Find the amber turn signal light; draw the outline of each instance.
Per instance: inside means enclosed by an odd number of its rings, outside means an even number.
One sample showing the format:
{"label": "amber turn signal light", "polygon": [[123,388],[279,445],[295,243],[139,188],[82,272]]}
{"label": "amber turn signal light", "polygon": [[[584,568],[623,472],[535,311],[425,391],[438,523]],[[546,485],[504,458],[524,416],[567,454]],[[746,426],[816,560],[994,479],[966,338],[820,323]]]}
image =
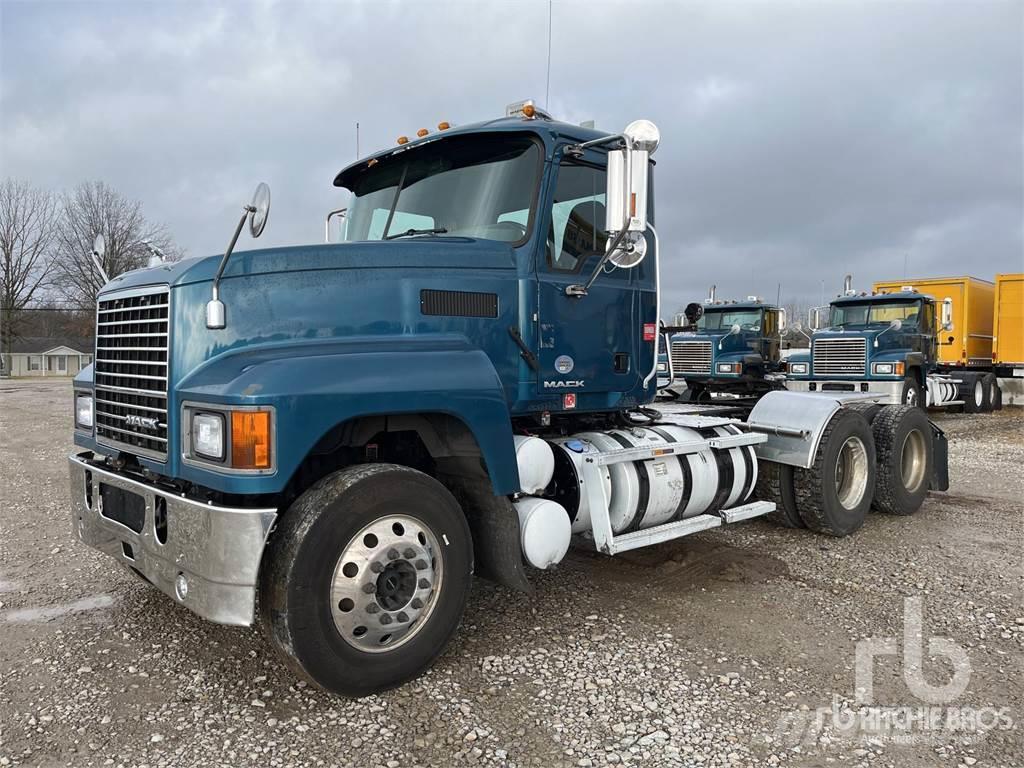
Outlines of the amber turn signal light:
{"label": "amber turn signal light", "polygon": [[233,411],[231,436],[232,452],[232,466],[237,469],[269,469],[271,465],[271,448],[270,439],[271,415],[269,411]]}

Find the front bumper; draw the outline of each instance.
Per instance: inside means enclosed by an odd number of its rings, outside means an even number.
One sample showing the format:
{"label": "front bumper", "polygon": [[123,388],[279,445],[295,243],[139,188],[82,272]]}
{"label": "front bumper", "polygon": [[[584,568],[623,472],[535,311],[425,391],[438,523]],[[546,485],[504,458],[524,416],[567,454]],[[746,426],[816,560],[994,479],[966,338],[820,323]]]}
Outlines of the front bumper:
{"label": "front bumper", "polygon": [[903,380],[890,381],[870,380],[815,380],[787,379],[784,384],[787,390],[797,392],[824,392],[828,394],[858,393],[876,395],[878,402],[885,404],[900,404],[903,385]]}
{"label": "front bumper", "polygon": [[[92,453],[69,455],[70,488],[73,530],[82,542],[131,567],[164,593],[205,619],[221,624],[247,626],[253,624],[258,573],[266,539],[278,515],[274,508],[232,508],[205,503],[172,493],[91,462]],[[103,510],[101,484],[142,497],[145,503],[145,516],[139,532],[112,518],[113,510]],[[166,513],[166,532],[163,543],[158,539],[155,521],[158,498]],[[188,590],[182,596],[176,586],[179,575],[184,577]]]}

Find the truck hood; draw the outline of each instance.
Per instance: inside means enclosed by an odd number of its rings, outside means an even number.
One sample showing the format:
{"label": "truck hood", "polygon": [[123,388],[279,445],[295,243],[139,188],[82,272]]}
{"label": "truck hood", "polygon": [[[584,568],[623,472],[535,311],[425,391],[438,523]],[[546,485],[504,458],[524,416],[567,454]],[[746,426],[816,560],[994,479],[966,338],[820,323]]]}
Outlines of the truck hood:
{"label": "truck hood", "polygon": [[[515,266],[513,247],[499,241],[461,237],[420,237],[383,241],[295,246],[233,252],[222,279],[291,272],[348,269],[457,269],[462,268],[485,269],[507,269]],[[102,289],[103,293],[141,286],[159,284],[180,286],[212,280],[223,255],[194,258],[165,264],[156,267],[136,270],[115,277]]]}

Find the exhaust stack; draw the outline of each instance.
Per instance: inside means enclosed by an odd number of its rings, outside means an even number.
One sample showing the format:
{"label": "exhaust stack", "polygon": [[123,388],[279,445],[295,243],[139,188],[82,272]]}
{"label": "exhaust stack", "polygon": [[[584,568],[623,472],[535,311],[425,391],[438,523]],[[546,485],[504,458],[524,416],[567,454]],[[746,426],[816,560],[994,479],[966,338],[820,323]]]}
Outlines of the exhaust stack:
{"label": "exhaust stack", "polygon": [[844,284],[843,291],[844,295],[850,295],[853,293],[852,284],[852,274],[847,274],[844,279]]}
{"label": "exhaust stack", "polygon": [[710,288],[708,297],[706,303],[711,304],[715,303],[716,293],[716,285],[712,285]]}

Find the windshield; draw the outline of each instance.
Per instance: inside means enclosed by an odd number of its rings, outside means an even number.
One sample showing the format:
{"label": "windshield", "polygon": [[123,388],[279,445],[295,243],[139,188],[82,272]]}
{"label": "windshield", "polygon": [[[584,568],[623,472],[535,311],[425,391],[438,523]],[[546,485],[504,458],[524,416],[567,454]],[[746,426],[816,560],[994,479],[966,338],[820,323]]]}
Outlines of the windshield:
{"label": "windshield", "polygon": [[444,139],[384,160],[361,174],[352,185],[353,197],[348,210],[344,239],[348,241],[380,240],[408,236],[450,235],[483,238],[512,243],[524,240],[532,223],[533,203],[539,180],[541,154],[538,145],[527,137],[490,134]]}
{"label": "windshield", "polygon": [[742,330],[760,330],[761,320],[761,310],[750,310],[710,311],[706,310],[697,323],[698,330],[729,330],[735,324],[739,325]]}
{"label": "windshield", "polygon": [[904,324],[917,325],[921,302],[918,299],[913,301],[888,301],[882,302],[833,305],[831,309],[830,326],[835,327],[864,326],[874,324],[888,324],[895,319],[900,319]]}

